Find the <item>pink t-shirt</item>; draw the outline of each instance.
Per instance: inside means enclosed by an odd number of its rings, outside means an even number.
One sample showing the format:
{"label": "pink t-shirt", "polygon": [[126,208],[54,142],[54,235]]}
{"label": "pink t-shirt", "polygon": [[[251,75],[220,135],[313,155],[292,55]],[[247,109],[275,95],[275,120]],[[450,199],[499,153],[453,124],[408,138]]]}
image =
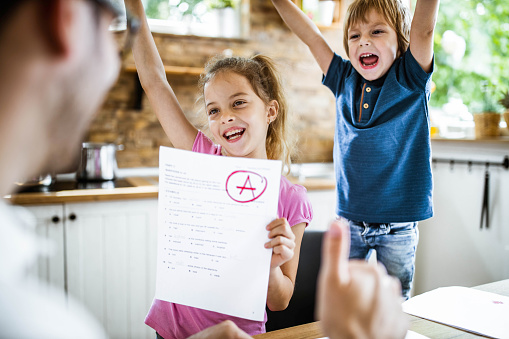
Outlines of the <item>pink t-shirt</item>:
{"label": "pink t-shirt", "polygon": [[[196,333],[225,320],[232,320],[237,326],[250,335],[265,333],[265,324],[267,320],[267,314],[265,314],[264,321],[254,321],[196,308],[154,299],[153,303],[145,320],[146,324],[154,329],[165,339],[179,339],[186,338]],[[280,197],[278,205],[278,216],[286,218],[291,226],[293,226],[303,222],[307,224],[312,220],[312,207],[306,195],[306,190],[303,186],[290,183],[284,176],[281,176]],[[215,144],[200,131],[199,131],[191,151],[209,154],[221,155],[221,147]]]}

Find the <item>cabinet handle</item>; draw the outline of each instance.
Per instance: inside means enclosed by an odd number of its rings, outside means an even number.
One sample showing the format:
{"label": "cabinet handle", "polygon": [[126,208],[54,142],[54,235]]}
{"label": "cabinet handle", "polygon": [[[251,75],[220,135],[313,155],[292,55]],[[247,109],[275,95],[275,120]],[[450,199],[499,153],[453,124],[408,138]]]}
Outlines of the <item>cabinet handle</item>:
{"label": "cabinet handle", "polygon": [[76,214],[72,213],[69,215],[69,219],[72,221],[76,220],[77,218]]}
{"label": "cabinet handle", "polygon": [[57,216],[53,216],[51,219],[52,222],[56,224],[60,222],[60,218]]}

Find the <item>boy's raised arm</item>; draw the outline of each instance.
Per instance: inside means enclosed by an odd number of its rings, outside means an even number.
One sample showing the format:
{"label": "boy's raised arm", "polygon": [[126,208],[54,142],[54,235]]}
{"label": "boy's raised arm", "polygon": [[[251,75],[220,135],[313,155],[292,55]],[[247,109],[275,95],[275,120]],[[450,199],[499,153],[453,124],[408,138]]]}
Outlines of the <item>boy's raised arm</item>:
{"label": "boy's raised arm", "polygon": [[139,78],[142,86],[166,134],[175,148],[191,150],[197,133],[196,129],[187,119],[182,110],[175,95],[166,78],[164,66],[154,41],[148,25],[145,13],[141,0],[125,0],[125,4],[128,11],[139,18],[141,22],[140,30],[134,41],[132,49]]}
{"label": "boy's raised arm", "polygon": [[439,0],[418,0],[416,6],[411,26],[410,39],[410,49],[414,57],[425,72],[430,72],[432,67],[433,53],[433,36],[438,13],[439,4]]}
{"label": "boy's raised arm", "polygon": [[290,0],[272,0],[275,7],[285,23],[309,48],[323,73],[326,74],[333,56],[333,51],[327,43],[316,25]]}

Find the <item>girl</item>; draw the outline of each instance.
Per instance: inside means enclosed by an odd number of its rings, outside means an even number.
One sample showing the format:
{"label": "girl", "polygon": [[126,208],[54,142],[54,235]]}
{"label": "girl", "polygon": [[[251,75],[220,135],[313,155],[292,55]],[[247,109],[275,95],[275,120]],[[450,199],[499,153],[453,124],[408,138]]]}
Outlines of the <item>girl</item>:
{"label": "girl", "polygon": [[[279,76],[269,58],[261,56],[246,58],[233,57],[225,58],[216,58],[209,62],[200,80],[200,87],[210,130],[217,145],[194,127],[186,118],[167,80],[162,62],[147,24],[141,0],[125,0],[128,10],[143,19],[139,35],[133,46],[133,52],[141,83],[158,118],[175,148],[217,155],[267,159],[281,159],[289,166],[289,147],[285,140],[287,112]],[[282,175],[278,211],[279,217],[267,226],[269,240],[264,246],[273,250],[270,268],[267,301],[268,309],[275,311],[285,309],[292,296],[298,264],[301,240],[305,228],[312,218],[312,209],[304,187],[292,184]],[[145,322],[157,331],[158,336],[166,339],[187,337],[219,322],[229,319],[250,335],[264,333],[266,320],[258,322],[162,301],[155,299]]]}

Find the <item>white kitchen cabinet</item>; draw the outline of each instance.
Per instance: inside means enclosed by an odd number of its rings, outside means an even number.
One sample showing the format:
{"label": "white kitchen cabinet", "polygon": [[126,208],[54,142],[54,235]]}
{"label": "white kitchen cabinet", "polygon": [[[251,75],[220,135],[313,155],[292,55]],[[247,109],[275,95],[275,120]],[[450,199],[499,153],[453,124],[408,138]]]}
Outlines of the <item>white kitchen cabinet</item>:
{"label": "white kitchen cabinet", "polygon": [[59,249],[58,256],[54,256],[46,262],[42,261],[39,265],[39,274],[41,278],[65,289],[67,293],[79,301],[102,323],[110,338],[154,338],[154,331],[144,324],[144,320],[154,296],[155,286],[157,219],[157,199],[141,199],[135,200],[108,201],[39,206],[28,207],[37,216],[39,233],[47,232]]}
{"label": "white kitchen cabinet", "polygon": [[61,203],[56,205],[32,206],[28,208],[36,219],[36,227],[35,231],[39,238],[44,239],[44,250],[48,255],[39,257],[37,264],[34,268],[36,276],[41,280],[57,288],[61,289],[65,288],[64,229],[64,208]]}
{"label": "white kitchen cabinet", "polygon": [[[420,238],[417,250],[414,286],[414,294],[419,294],[440,287],[456,285],[469,287],[509,278],[509,171],[500,167],[491,166],[489,170],[490,174],[490,191],[489,202],[490,228],[480,227],[485,171],[485,166],[452,165],[439,163],[433,166],[434,192],[434,217],[419,224]],[[434,147],[434,157],[456,159],[501,161],[507,153],[507,149],[481,148],[477,150],[468,144],[461,149],[446,145],[441,148]]]}

